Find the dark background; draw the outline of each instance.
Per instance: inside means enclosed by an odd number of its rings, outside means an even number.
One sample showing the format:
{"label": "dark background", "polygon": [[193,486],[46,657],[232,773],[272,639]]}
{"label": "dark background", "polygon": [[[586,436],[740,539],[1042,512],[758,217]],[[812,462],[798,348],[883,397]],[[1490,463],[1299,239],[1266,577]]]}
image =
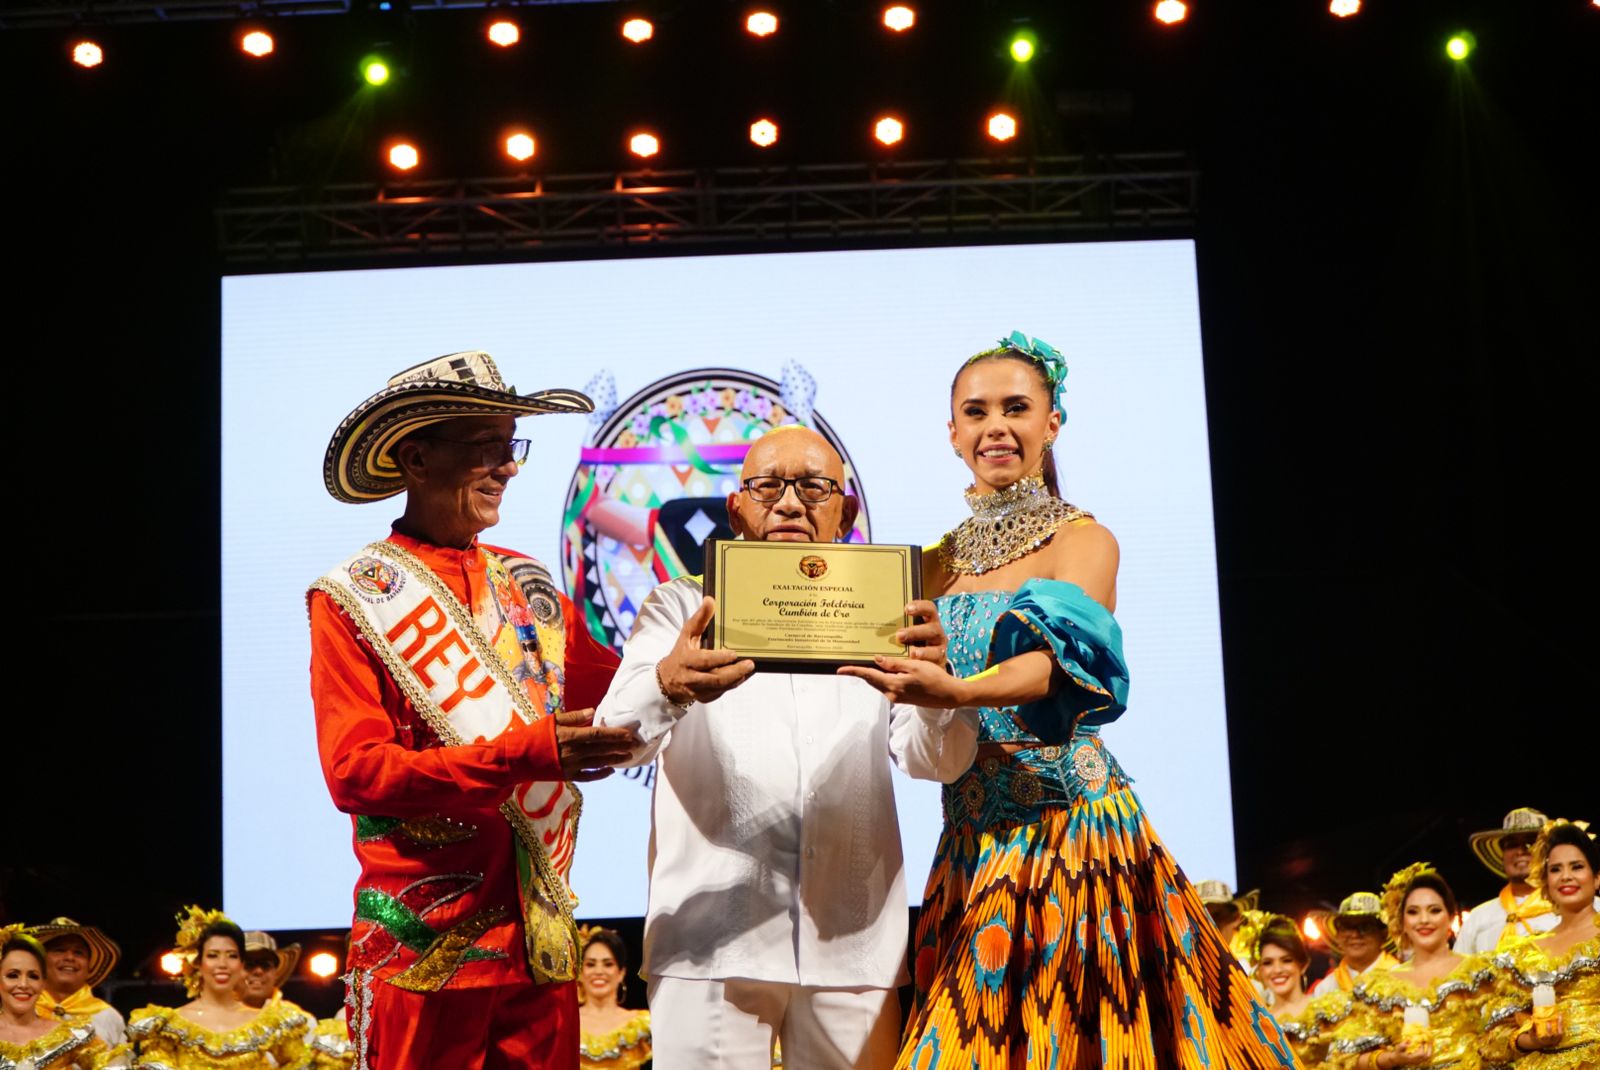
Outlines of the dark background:
{"label": "dark background", "polygon": [[[1465,838],[1519,805],[1598,819],[1590,641],[1593,398],[1586,387],[1595,345],[1597,193],[1587,159],[1596,128],[1600,10],[1583,0],[1373,0],[1356,19],[1334,20],[1323,3],[1199,0],[1180,29],[1159,28],[1145,3],[948,3],[918,4],[920,25],[906,41],[879,30],[875,3],[784,3],[780,36],[758,46],[738,30],[742,9],[722,3],[652,5],[658,37],[645,53],[626,46],[615,27],[636,9],[606,3],[522,10],[523,45],[504,54],[483,42],[484,11],[275,19],[278,55],[258,65],[234,49],[232,23],[102,28],[108,63],[89,73],[67,63],[67,30],[0,30],[11,419],[5,443],[18,618],[9,635],[13,693],[4,744],[9,818],[0,853],[0,921],[69,914],[102,925],[123,943],[126,976],[169,941],[177,907],[220,900],[218,260],[212,211],[227,187],[382,178],[377,147],[392,132],[420,138],[426,177],[505,174],[494,136],[519,117],[540,133],[539,170],[557,174],[625,167],[623,130],[648,121],[666,141],[661,167],[840,162],[870,156],[869,117],[892,104],[909,122],[904,159],[985,155],[978,119],[1002,98],[1023,106],[1026,153],[1186,149],[1202,172],[1198,243],[1240,881],[1274,909],[1299,913],[1431,858],[1473,903],[1498,885],[1468,854]],[[1057,90],[1124,90],[1133,108],[1123,121],[1066,120],[1052,107]],[[355,60],[382,41],[403,70],[386,91],[360,91]],[[1046,49],[1019,78],[1002,49],[1025,16]],[[765,156],[743,140],[758,110],[778,115],[783,140]],[[1479,45],[1464,66],[1443,57],[1445,37],[1465,26]],[[946,370],[964,353],[905,356]],[[395,353],[396,369],[429,354]]]}

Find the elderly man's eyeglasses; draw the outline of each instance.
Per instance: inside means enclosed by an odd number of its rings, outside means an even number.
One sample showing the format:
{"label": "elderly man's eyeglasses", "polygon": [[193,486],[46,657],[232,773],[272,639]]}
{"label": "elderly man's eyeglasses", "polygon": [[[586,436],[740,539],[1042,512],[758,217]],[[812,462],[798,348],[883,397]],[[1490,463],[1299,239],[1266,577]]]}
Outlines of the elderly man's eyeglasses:
{"label": "elderly man's eyeglasses", "polygon": [[531,450],[531,439],[517,438],[501,441],[471,441],[457,440],[433,436],[419,436],[431,441],[442,442],[479,450],[481,467],[496,468],[511,460],[519,465],[526,462]]}
{"label": "elderly man's eyeglasses", "polygon": [[761,503],[775,503],[782,499],[788,487],[793,486],[797,497],[802,503],[817,504],[827,501],[839,488],[839,484],[830,478],[813,476],[787,478],[772,476],[759,476],[742,480],[742,487],[754,501]]}

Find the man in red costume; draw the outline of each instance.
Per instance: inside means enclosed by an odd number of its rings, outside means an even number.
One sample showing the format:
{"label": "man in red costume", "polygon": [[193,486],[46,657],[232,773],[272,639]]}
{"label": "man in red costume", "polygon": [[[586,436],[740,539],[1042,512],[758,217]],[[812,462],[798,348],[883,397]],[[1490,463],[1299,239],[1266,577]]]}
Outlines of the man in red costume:
{"label": "man in red costume", "polygon": [[326,488],[338,501],[365,502],[406,493],[405,510],[386,540],[371,544],[315,581],[308,595],[312,643],[311,682],[322,767],[334,804],[352,816],[359,868],[347,979],[348,1022],[361,1068],[576,1067],[579,1036],[574,980],[578,956],[569,883],[580,797],[571,782],[596,779],[625,757],[631,734],[589,725],[617,665],[616,654],[592,640],[573,606],[536,561],[477,539],[498,521],[502,497],[530,445],[512,437],[518,415],[591,410],[587,396],[563,389],[520,395],[504,385],[487,353],[452,354],[402,372],[343,421],[330,443],[324,467]]}

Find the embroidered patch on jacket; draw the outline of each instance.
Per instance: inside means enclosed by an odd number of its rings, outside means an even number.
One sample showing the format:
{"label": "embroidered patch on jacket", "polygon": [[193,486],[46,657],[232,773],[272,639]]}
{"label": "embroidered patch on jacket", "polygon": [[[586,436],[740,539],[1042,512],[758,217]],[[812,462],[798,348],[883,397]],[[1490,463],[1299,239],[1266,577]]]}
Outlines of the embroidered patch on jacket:
{"label": "embroidered patch on jacket", "polygon": [[355,593],[369,603],[381,604],[389,601],[398,595],[404,587],[406,576],[391,565],[375,557],[363,556],[354,560],[347,568]]}

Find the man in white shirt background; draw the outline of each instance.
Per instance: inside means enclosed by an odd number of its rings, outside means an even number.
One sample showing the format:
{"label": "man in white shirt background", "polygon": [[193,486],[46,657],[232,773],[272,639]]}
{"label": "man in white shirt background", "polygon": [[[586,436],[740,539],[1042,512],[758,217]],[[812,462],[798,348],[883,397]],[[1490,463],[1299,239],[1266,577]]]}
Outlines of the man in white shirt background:
{"label": "man in white shirt background", "polygon": [[1453,950],[1463,954],[1492,952],[1503,941],[1549,931],[1558,923],[1559,917],[1540,890],[1536,890],[1528,881],[1532,864],[1532,846],[1548,819],[1542,812],[1529,808],[1517,808],[1505,815],[1501,828],[1475,833],[1468,839],[1473,852],[1488,869],[1506,882],[1496,897],[1472,908],[1457,937]]}
{"label": "man in white shirt background", "polygon": [[[827,674],[754,673],[754,664],[727,650],[702,650],[698,639],[715,610],[697,578],[681,577],[658,587],[642,606],[613,685],[598,710],[596,724],[632,728],[639,740],[629,764],[657,761],[643,971],[648,976],[655,1064],[663,1070],[767,1069],[777,1040],[789,1069],[890,1067],[897,1053],[900,1016],[896,988],[906,980],[907,894],[889,759],[913,777],[952,782],[971,764],[976,752],[976,710],[940,711],[892,704],[863,681]],[[843,461],[823,437],[808,429],[785,426],[756,441],[745,459],[740,490],[728,498],[729,523],[742,539],[830,542],[851,529],[858,504],[843,493]],[[918,657],[943,663],[945,638],[932,602],[916,602],[917,623],[897,635]]]}

